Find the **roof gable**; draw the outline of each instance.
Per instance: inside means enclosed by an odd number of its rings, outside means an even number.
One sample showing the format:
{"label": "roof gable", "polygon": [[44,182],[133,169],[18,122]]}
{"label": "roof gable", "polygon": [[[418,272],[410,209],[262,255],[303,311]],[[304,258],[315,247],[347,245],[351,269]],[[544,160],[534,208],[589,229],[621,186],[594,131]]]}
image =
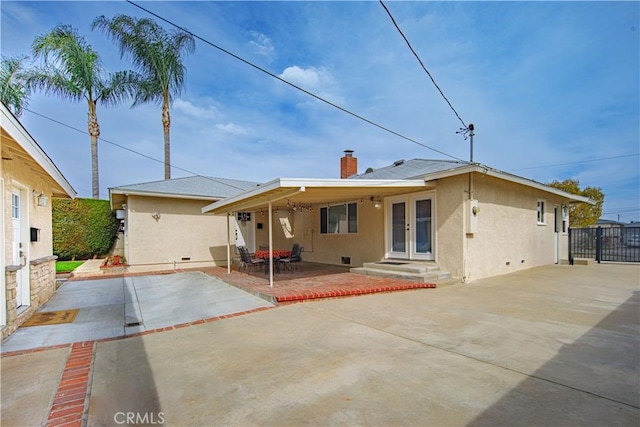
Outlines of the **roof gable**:
{"label": "roof gable", "polygon": [[2,130],[3,145],[17,153],[23,160],[34,167],[34,169],[50,183],[54,197],[69,197],[73,198],[77,196],[76,192],[51,159],[30,134],[14,114],[6,107],[4,103],[0,102],[1,120],[0,122]]}

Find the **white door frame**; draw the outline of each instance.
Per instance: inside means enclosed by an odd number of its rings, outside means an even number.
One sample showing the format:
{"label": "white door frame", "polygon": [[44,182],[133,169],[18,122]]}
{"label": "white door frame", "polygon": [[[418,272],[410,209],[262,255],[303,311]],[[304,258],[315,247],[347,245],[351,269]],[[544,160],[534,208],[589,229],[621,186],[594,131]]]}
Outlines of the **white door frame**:
{"label": "white door frame", "polygon": [[[30,306],[30,297],[29,254],[29,232],[28,234],[29,204],[28,191],[25,187],[14,184],[11,191],[12,240],[13,244],[12,253],[12,260],[13,264],[22,266],[16,273],[16,278],[17,308]],[[19,196],[19,203],[18,222],[19,226],[18,233],[18,240],[16,243],[16,234],[13,227],[14,222],[13,215],[13,194]]]}
{"label": "white door frame", "polygon": [[[420,260],[436,260],[436,249],[436,202],[435,191],[428,191],[413,194],[389,197],[385,199],[385,257],[390,258]],[[427,253],[418,253],[416,246],[416,218],[415,205],[417,201],[431,199],[431,227],[430,231],[431,251]],[[404,230],[405,246],[404,251],[392,251],[392,244],[393,222],[392,208],[394,204],[399,204],[404,202],[405,210],[405,221]]]}
{"label": "white door frame", "polygon": [[243,221],[238,220],[238,214],[237,212],[235,218],[236,222],[235,235],[235,240],[236,246],[246,246],[250,252],[255,252],[255,212],[249,212],[251,216],[251,220]]}

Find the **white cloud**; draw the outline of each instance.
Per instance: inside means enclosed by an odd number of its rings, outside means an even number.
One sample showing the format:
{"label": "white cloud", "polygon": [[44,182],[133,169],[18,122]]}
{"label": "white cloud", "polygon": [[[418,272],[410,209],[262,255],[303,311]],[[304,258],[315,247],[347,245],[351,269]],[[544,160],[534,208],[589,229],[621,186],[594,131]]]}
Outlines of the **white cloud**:
{"label": "white cloud", "polygon": [[239,125],[232,123],[229,123],[225,124],[217,124],[215,128],[223,132],[239,136],[246,135],[250,132],[245,128]]}
{"label": "white cloud", "polygon": [[251,31],[250,34],[253,39],[249,43],[258,54],[267,58],[272,59],[275,54],[275,48],[273,45],[272,41],[269,37],[262,33],[254,31]]}
{"label": "white cloud", "polygon": [[337,103],[344,101],[339,93],[337,81],[331,71],[324,67],[314,67],[302,68],[296,65],[288,67],[279,75],[282,79],[301,87],[319,96]]}
{"label": "white cloud", "polygon": [[185,101],[180,99],[176,99],[173,104],[174,109],[187,115],[195,118],[202,119],[212,119],[218,117],[219,113],[218,108],[213,105],[196,106],[189,101]]}

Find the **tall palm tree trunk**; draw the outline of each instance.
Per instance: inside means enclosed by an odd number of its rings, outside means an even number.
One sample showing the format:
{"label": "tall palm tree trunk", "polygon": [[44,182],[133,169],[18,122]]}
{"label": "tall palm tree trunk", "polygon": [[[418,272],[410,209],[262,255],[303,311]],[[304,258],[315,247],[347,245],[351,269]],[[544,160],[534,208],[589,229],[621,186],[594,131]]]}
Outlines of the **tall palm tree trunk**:
{"label": "tall palm tree trunk", "polygon": [[168,100],[165,96],[165,101],[162,108],[162,120],[164,135],[164,177],[166,180],[171,179],[171,173],[170,150],[170,120],[169,105]]}
{"label": "tall palm tree trunk", "polygon": [[89,107],[88,120],[88,129],[91,139],[91,152],[92,174],[92,194],[94,199],[99,199],[99,182],[98,159],[98,139],[100,135],[100,129],[96,112],[96,102],[92,100],[88,100]]}

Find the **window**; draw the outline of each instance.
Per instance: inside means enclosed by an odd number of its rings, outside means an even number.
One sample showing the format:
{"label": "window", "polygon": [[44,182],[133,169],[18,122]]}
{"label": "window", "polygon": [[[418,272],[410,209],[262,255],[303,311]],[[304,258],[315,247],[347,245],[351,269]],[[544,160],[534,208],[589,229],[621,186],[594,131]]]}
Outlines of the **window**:
{"label": "window", "polygon": [[19,219],[20,217],[20,199],[19,195],[15,194],[12,194],[12,218],[15,219]]}
{"label": "window", "polygon": [[323,207],[320,210],[320,234],[332,234],[357,233],[357,203],[350,203]]}
{"label": "window", "polygon": [[537,205],[537,220],[538,224],[545,224],[545,204],[544,200],[538,200]]}

